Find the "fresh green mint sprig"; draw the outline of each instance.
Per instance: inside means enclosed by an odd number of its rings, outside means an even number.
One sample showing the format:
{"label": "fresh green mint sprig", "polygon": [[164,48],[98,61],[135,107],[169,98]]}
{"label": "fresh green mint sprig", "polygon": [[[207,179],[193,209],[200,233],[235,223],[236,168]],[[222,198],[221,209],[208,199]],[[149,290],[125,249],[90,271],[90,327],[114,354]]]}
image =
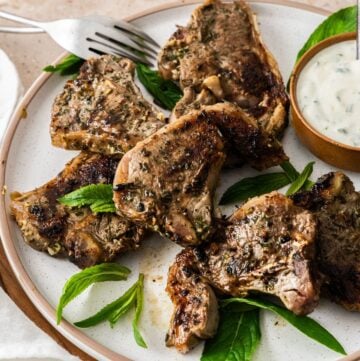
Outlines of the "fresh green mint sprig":
{"label": "fresh green mint sprig", "polygon": [[89,206],[92,212],[97,213],[115,212],[116,210],[115,205],[113,201],[113,190],[111,184],[92,184],[80,188],[59,198],[58,201],[62,204],[69,207],[78,207]]}
{"label": "fresh green mint sprig", "polygon": [[244,201],[255,196],[259,196],[282,188],[287,185],[292,184],[286,194],[289,195],[303,189],[310,189],[314,183],[309,180],[313,169],[314,161],[308,164],[300,174],[290,162],[284,162],[281,166],[284,172],[280,172],[263,174],[254,177],[244,178],[227,189],[221,197],[220,204],[223,205]]}
{"label": "fresh green mint sprig", "polygon": [[[138,280],[121,296],[116,300],[107,305],[94,315],[83,320],[73,323],[78,327],[85,328],[93,326],[108,320],[112,328],[121,317],[132,309],[136,309],[132,324],[134,337],[138,345],[147,349],[147,346],[139,330],[138,326],[143,306],[143,284],[144,278],[143,274],[139,274]],[[87,268],[72,276],[65,284],[57,308],[57,325],[61,322],[63,310],[70,302],[83,292],[91,285],[98,282],[113,281],[122,281],[126,280],[131,271],[126,267],[113,263],[106,263]]]}

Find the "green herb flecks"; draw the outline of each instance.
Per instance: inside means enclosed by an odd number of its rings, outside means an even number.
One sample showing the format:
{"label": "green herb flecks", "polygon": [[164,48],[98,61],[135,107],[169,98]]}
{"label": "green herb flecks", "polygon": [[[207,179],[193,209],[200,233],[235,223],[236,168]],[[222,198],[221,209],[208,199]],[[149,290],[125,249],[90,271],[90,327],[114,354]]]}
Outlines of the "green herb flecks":
{"label": "green herb flecks", "polygon": [[175,83],[171,82],[173,81],[163,79],[159,74],[159,72],[151,69],[147,66],[143,64],[137,64],[136,70],[140,81],[149,92],[154,98],[156,102],[162,107],[171,111],[182,96],[182,92]]}
{"label": "green herb flecks", "polygon": [[309,317],[305,316],[298,316],[288,310],[264,300],[258,300],[247,298],[232,298],[221,301],[221,307],[225,308],[229,305],[235,303],[242,303],[270,311],[280,316],[300,331],[309,337],[332,350],[345,355],[346,353],[342,345],[337,341],[335,337],[331,334],[317,322]]}
{"label": "green herb flecks", "polygon": [[93,213],[98,213],[115,212],[116,210],[113,200],[113,192],[112,185],[108,184],[94,184],[85,186],[65,195],[58,199],[60,203],[69,207],[78,207],[89,206]]}
{"label": "green herb flecks", "polygon": [[259,310],[255,309],[245,312],[236,312],[236,311],[220,309],[220,322],[217,334],[213,339],[206,341],[205,347],[200,361],[250,361],[252,356],[258,345],[261,338],[259,315]]}
{"label": "green herb flecks", "polygon": [[43,68],[43,71],[48,72],[54,73],[57,72],[61,75],[64,76],[69,75],[73,75],[78,73],[81,66],[84,62],[85,60],[80,58],[73,54],[71,54],[66,57],[58,64],[54,66],[53,65],[49,65]]}
{"label": "green herb flecks", "polygon": [[106,263],[87,268],[69,278],[69,280],[65,283],[57,308],[57,325],[61,321],[63,310],[70,302],[84,291],[91,285],[95,283],[109,281],[119,281],[126,280],[131,271],[126,267],[113,263]]}

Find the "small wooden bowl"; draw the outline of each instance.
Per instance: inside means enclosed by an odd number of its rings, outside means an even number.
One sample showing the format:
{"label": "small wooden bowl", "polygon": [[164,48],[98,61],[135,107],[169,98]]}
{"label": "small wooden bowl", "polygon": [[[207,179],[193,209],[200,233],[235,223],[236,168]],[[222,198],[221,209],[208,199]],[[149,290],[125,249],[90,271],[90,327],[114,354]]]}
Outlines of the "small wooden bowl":
{"label": "small wooden bowl", "polygon": [[[290,91],[291,111],[292,121],[297,134],[303,144],[307,146],[310,151],[319,158],[328,163],[340,168],[358,172],[360,172],[360,147],[354,147],[340,143],[322,134],[310,125],[303,115],[299,107],[297,99],[297,83],[302,70],[315,55],[323,49],[339,42],[356,39],[356,33],[345,33],[328,38],[314,46],[304,54],[298,62],[291,76],[290,83]],[[359,120],[360,122],[360,113]]]}

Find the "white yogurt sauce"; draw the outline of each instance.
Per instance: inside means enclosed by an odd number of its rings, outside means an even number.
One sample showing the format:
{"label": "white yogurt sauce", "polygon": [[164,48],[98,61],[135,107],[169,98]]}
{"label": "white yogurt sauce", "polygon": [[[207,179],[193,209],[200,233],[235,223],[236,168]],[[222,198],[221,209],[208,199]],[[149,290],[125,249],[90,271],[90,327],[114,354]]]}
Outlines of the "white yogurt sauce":
{"label": "white yogurt sauce", "polygon": [[314,56],[304,68],[301,73],[297,85],[297,98],[299,106],[306,120],[318,131],[328,137],[341,143],[353,146],[360,147],[360,61],[355,61],[356,47],[355,39],[335,44],[324,49]]}

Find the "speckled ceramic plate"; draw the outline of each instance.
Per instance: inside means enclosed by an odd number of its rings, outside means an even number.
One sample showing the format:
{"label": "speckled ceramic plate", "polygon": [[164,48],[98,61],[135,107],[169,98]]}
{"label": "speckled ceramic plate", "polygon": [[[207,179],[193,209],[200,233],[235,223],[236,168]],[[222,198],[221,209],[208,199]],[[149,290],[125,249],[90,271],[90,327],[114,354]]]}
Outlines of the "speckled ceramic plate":
{"label": "speckled ceramic plate", "polygon": [[[168,267],[180,249],[168,240],[154,236],[145,241],[139,251],[119,257],[119,262],[133,269],[132,276],[127,282],[111,282],[95,285],[67,307],[64,314],[66,321],[59,326],[59,332],[97,359],[121,360],[125,359],[159,361],[199,361],[202,349],[201,345],[185,356],[165,347],[164,339],[173,306],[164,291]],[[9,195],[11,191],[27,191],[41,185],[57,174],[76,153],[51,147],[48,129],[53,98],[62,90],[65,79],[56,75],[42,74],[29,90],[12,119],[1,150],[1,162],[0,187],[7,186],[7,194],[1,198],[0,213],[1,235],[7,256],[15,273],[24,289],[36,306],[51,323],[55,324],[55,308],[65,280],[79,270],[68,261],[55,259],[35,251],[24,244],[21,234],[9,213]],[[297,52],[312,31],[324,18],[325,13],[305,6],[290,5],[285,1],[250,2],[257,15],[264,40],[278,61],[285,80],[288,79]],[[305,337],[283,321],[265,312],[262,318],[262,341],[254,359],[258,361],[336,360],[340,356]],[[70,323],[90,315],[117,297],[134,282],[139,272],[145,273],[145,305],[141,321],[141,329],[149,349],[139,348],[134,341],[131,328],[131,315],[126,316],[113,330],[106,324],[83,330],[75,328]],[[360,348],[360,315],[348,312],[324,300],[312,315],[339,339],[350,354]],[[175,24],[186,24],[195,5],[184,1],[138,15],[131,20],[162,44],[175,29]],[[314,158],[297,140],[290,127],[284,139],[285,150],[297,168],[302,169],[304,165]],[[251,175],[256,172],[246,167],[223,173],[218,194],[242,177]],[[317,159],[314,177],[334,169]],[[349,174],[359,189],[360,175]],[[23,107],[27,109],[27,117],[22,119]],[[229,207],[223,210],[230,213],[233,208]]]}

